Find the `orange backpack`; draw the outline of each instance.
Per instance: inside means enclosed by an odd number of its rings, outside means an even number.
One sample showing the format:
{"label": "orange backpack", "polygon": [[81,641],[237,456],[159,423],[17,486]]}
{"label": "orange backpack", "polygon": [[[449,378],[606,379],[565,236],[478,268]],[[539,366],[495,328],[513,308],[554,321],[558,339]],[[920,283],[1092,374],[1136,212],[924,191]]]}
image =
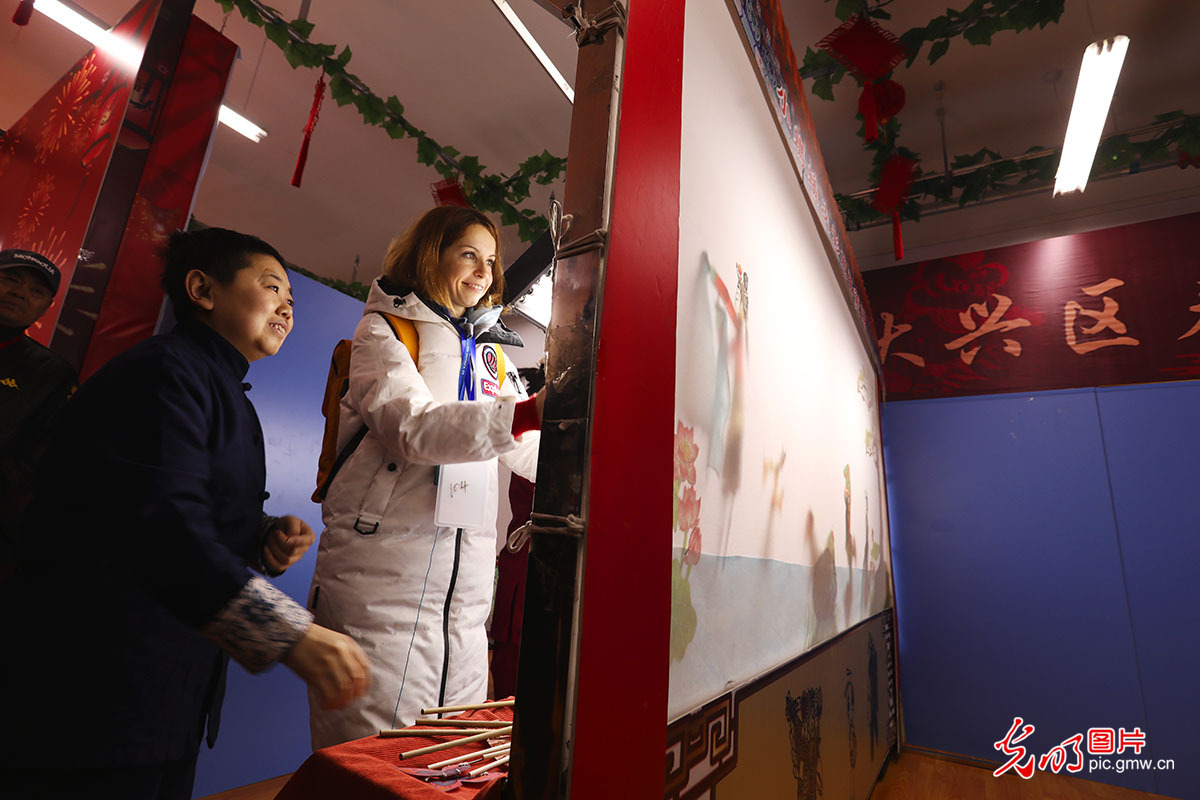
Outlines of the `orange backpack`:
{"label": "orange backpack", "polygon": [[[311,498],[313,502],[322,503],[333,480],[345,462],[366,435],[368,427],[364,424],[339,452],[337,446],[341,399],[348,390],[350,370],[351,339],[343,339],[337,343],[333,351],[322,407],[325,423],[316,479],[317,487]],[[418,336],[413,321],[382,312],[375,312],[385,319],[397,339],[404,343],[416,364],[418,356]]]}
{"label": "orange backpack", "polygon": [[[322,407],[325,423],[316,479],[317,487],[310,499],[316,503],[322,503],[337,473],[368,432],[368,427],[364,424],[339,452],[337,446],[341,399],[348,390],[350,370],[351,339],[343,339],[334,347]],[[397,339],[405,344],[415,364],[418,363],[419,341],[413,321],[383,312],[375,312],[385,319]],[[506,366],[503,350],[497,346],[499,384],[503,385],[506,375]]]}

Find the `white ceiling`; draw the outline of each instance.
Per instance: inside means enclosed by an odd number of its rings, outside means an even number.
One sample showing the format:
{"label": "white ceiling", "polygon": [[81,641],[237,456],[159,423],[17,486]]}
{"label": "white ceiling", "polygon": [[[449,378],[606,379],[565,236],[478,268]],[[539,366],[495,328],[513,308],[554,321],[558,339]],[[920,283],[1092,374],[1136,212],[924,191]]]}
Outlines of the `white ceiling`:
{"label": "white ceiling", "polygon": [[[374,274],[390,237],[432,204],[429,186],[441,176],[416,161],[415,144],[363,124],[353,105],[339,108],[326,96],[300,190],[289,184],[317,79],[314,71],[291,69],[278,49],[236,12],[227,17],[214,0],[197,0],[195,13],[242,46],[225,101],[270,132],[258,145],[221,126],[197,200],[195,215],[205,223],[254,232],[276,245],[292,261],[319,274],[349,280],[358,255],[360,280]],[[1125,130],[1148,124],[1154,114],[1177,109],[1200,112],[1200,55],[1194,38],[1200,27],[1198,0],[1068,0],[1062,23],[1039,31],[997,34],[990,47],[973,47],[956,38],[947,55],[931,67],[923,58],[894,77],[907,88],[908,105],[900,114],[903,144],[922,154],[926,170],[940,170],[941,148],[933,85],[944,81],[948,148],[951,157],[987,146],[1006,155],[1061,142],[1083,47],[1096,37],[1123,32],[1133,40],[1114,102],[1115,121]],[[351,70],[380,96],[398,95],[410,121],[441,143],[478,156],[491,172],[511,172],[525,158],[546,149],[565,156],[572,107],[489,0],[311,0],[312,40],[352,47]],[[1200,210],[1200,171],[1171,169],[1092,184],[1083,196],[1051,199],[1049,188],[1042,195],[941,214],[904,227],[907,260]],[[25,30],[6,23],[12,1],[0,8],[1,127],[8,127],[87,50],[87,45],[37,13]],[[854,135],[857,91],[849,77],[835,88],[836,103],[809,98],[834,190],[847,193],[865,189],[868,161]],[[568,28],[534,0],[508,0],[572,85],[577,51]],[[839,24],[831,1],[781,0],[798,55]],[[856,231],[850,238],[863,269],[893,264],[889,227]],[[901,0],[888,6],[895,19],[882,24],[898,34],[945,11],[946,0]],[[82,0],[76,4],[100,19],[115,23],[132,5],[132,0]],[[538,187],[526,206],[542,211],[552,188],[562,197],[561,186]],[[525,247],[508,228],[502,242],[509,262]],[[301,0],[275,0],[274,5],[287,19],[297,16]],[[1056,84],[1043,79],[1056,68],[1064,73]]]}

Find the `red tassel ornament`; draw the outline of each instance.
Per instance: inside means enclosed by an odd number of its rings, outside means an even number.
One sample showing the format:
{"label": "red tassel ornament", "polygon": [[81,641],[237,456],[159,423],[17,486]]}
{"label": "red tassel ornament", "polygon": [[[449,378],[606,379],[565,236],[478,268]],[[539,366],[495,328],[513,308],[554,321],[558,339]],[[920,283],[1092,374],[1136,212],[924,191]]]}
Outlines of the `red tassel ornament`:
{"label": "red tassel ornament", "polygon": [[304,136],[291,183],[295,187],[300,187],[303,173],[307,159],[312,134],[318,119],[323,99],[324,91],[326,86],[324,70],[322,72],[316,84],[313,103],[304,132]]}
{"label": "red tassel ornament", "polygon": [[872,199],[872,204],[878,211],[892,216],[894,254],[897,261],[903,259],[903,246],[899,214],[899,210],[908,193],[917,161],[897,154],[892,156],[885,164],[881,173],[879,186]]}
{"label": "red tassel ornament", "polygon": [[898,210],[892,212],[893,243],[895,260],[899,261],[904,258],[901,224]]}
{"label": "red tassel ornament", "polygon": [[20,0],[16,10],[12,18],[12,22],[21,26],[25,26],[29,24],[34,8],[34,0]]}
{"label": "red tassel ornament", "polygon": [[876,84],[868,81],[864,86],[858,105],[858,109],[864,120],[864,141],[873,142],[878,138],[879,110]]}
{"label": "red tassel ornament", "polygon": [[868,142],[875,141],[878,137],[877,127],[884,125],[904,107],[906,96],[904,88],[894,80],[866,81],[857,107],[864,120],[864,139]]}

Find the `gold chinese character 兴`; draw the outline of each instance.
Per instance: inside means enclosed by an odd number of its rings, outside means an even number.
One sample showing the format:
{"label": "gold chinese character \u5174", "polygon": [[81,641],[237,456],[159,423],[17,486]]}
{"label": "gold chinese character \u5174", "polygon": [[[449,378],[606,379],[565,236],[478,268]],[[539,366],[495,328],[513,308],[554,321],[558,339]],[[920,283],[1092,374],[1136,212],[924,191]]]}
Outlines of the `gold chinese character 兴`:
{"label": "gold chinese character \u5174", "polygon": [[[960,321],[968,333],[945,344],[947,350],[963,348],[960,352],[960,357],[964,364],[970,365],[977,355],[982,345],[967,349],[966,345],[987,334],[995,332],[1007,332],[1017,328],[1031,326],[1030,320],[1024,318],[1002,319],[1012,305],[1011,299],[1003,295],[993,294],[997,301],[995,309],[989,314],[986,303],[971,304],[966,311],[959,313]],[[1019,357],[1021,353],[1021,343],[1013,339],[1004,338],[1004,351],[1015,357]],[[973,314],[986,318],[982,324],[977,324]]]}
{"label": "gold chinese character \u5174", "polygon": [[[1064,307],[1065,337],[1067,343],[1075,353],[1082,355],[1108,346],[1140,346],[1140,340],[1123,334],[1127,333],[1127,326],[1115,317],[1119,306],[1116,301],[1108,297],[1103,297],[1103,310],[1088,309],[1073,300],[1067,302]],[[1075,329],[1076,316],[1081,314],[1097,320],[1094,325],[1081,328],[1080,333],[1090,336],[1109,329],[1119,336],[1079,343]],[[1123,280],[1111,278],[1091,287],[1082,287],[1083,292],[1092,297],[1097,297],[1125,284]]]}
{"label": "gold chinese character \u5174", "polygon": [[[886,361],[891,343],[896,338],[912,329],[912,324],[895,324],[893,314],[886,312],[880,312],[885,326],[882,338],[877,342],[880,349],[880,360],[881,364]],[[925,361],[922,357],[915,354],[904,352],[896,352],[894,355],[920,367],[925,367]]]}

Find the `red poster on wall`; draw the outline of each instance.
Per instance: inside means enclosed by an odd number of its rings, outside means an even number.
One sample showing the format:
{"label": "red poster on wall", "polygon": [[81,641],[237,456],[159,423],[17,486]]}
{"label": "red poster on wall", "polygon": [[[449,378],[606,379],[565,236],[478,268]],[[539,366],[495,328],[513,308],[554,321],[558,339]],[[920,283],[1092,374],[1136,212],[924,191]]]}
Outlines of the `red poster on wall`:
{"label": "red poster on wall", "polygon": [[[35,250],[53,260],[63,274],[62,286],[49,311],[27,331],[31,337],[44,344],[48,344],[74,271],[79,251],[120,129],[138,68],[97,47],[82,59],[20,119],[0,137],[0,181],[6,188],[0,195],[0,246]],[[140,53],[145,47],[159,10],[159,0],[143,0],[112,31]]]}
{"label": "red poster on wall", "polygon": [[1099,386],[1200,378],[1200,213],[942,258],[868,273],[863,277],[876,320],[889,400]]}

